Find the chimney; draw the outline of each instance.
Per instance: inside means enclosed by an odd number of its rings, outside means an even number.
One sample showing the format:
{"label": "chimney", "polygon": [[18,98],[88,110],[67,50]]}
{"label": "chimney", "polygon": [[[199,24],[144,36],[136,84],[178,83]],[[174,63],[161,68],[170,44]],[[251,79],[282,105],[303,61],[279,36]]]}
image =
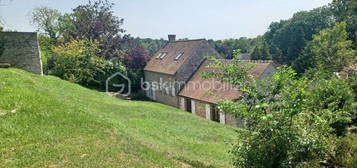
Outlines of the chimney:
{"label": "chimney", "polygon": [[168,38],[169,42],[172,42],[176,40],[176,35],[171,35],[173,34],[169,35],[168,34]]}

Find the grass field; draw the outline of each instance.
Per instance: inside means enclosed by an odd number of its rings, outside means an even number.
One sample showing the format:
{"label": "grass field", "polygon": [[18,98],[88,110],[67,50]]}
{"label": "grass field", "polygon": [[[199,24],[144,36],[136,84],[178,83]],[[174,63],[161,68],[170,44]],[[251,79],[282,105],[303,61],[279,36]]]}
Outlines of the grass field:
{"label": "grass field", "polygon": [[236,136],[233,128],[206,120],[183,111],[159,103],[120,100],[110,97],[103,93],[87,89],[78,85],[67,82],[51,76],[39,76],[15,69],[0,69],[0,167],[230,167],[231,163],[229,154],[230,144],[235,140]]}

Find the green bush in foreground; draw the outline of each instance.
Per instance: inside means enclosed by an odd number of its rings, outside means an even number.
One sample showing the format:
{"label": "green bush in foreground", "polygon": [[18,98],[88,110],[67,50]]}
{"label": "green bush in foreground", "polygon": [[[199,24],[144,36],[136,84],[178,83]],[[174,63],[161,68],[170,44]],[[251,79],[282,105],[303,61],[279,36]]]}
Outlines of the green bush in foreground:
{"label": "green bush in foreground", "polygon": [[126,69],[120,62],[115,64],[115,61],[109,61],[97,56],[100,51],[97,41],[87,40],[73,40],[57,47],[53,47],[53,52],[55,55],[55,59],[54,67],[50,70],[50,74],[55,75],[64,79],[72,82],[77,83],[88,86],[100,87],[104,87],[106,79],[113,74],[117,72],[126,73]]}
{"label": "green bush in foreground", "polygon": [[[240,73],[237,76],[236,72],[243,72],[255,64],[242,66],[242,62],[236,61],[229,65],[223,65],[216,59],[210,66],[221,69],[223,73],[209,73],[204,75],[207,77],[213,77],[240,87],[242,95],[238,102],[227,100],[221,102],[219,108],[224,111],[233,114],[242,118],[246,121],[246,127],[238,132],[239,142],[238,140],[231,152],[235,157],[234,166],[242,168],[247,167],[317,167],[321,164],[326,164],[330,166],[338,165],[333,162],[344,163],[338,161],[336,151],[342,148],[338,148],[339,138],[337,135],[344,136],[347,125],[351,120],[351,116],[355,114],[355,102],[352,91],[348,84],[344,81],[335,77],[330,79],[317,78],[309,79],[305,77],[298,78],[295,72],[289,67],[284,66],[279,68],[277,72],[270,79],[256,80],[252,79],[248,73]],[[231,69],[239,69],[236,71],[231,71]],[[347,157],[346,160],[351,159]]]}

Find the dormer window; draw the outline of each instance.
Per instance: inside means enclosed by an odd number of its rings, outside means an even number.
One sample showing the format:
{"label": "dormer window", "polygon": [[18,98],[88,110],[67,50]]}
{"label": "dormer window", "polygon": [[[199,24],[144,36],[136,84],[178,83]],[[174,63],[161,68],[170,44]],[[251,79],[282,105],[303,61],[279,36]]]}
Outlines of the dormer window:
{"label": "dormer window", "polygon": [[156,57],[156,59],[163,59],[167,54],[167,52],[160,52]]}
{"label": "dormer window", "polygon": [[183,53],[185,52],[181,52],[175,57],[175,61],[176,61],[185,54]]}
{"label": "dormer window", "polygon": [[162,53],[163,52],[159,53],[158,53],[156,57],[156,59],[159,59],[161,57]]}
{"label": "dormer window", "polygon": [[160,58],[161,59],[163,59],[167,54],[167,52],[163,52],[163,53]]}

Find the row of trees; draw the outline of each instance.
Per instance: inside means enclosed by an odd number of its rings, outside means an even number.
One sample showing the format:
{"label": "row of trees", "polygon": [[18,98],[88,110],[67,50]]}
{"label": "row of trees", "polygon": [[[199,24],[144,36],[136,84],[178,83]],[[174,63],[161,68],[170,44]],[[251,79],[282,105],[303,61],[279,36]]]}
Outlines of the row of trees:
{"label": "row of trees", "polygon": [[[357,19],[356,2],[352,0],[333,0],[333,2],[327,6],[315,9],[310,11],[298,12],[290,19],[272,23],[269,28],[268,32],[264,33],[264,39],[269,45],[269,47],[272,58],[280,63],[291,65],[299,73],[303,73],[317,64],[321,61],[327,61],[324,63],[328,64],[335,63],[330,69],[334,71],[339,71],[345,66],[356,61],[356,54],[355,50],[357,46],[357,40],[355,36],[357,30],[356,27]],[[335,29],[330,28],[335,26]]]}
{"label": "row of trees", "polygon": [[[239,49],[244,53],[251,53],[252,59],[263,60],[272,59],[282,64],[292,65],[295,71],[301,74],[314,66],[320,61],[315,58],[321,58],[329,55],[332,60],[328,61],[339,61],[339,67],[331,67],[331,70],[338,71],[343,67],[356,60],[356,52],[352,51],[357,48],[357,39],[356,35],[357,29],[357,2],[353,0],[334,0],[329,5],[311,10],[295,13],[291,19],[283,20],[278,22],[274,22],[270,25],[268,30],[263,36],[259,36],[255,38],[246,38],[212,41],[210,42],[217,50],[228,58],[232,58],[232,50]],[[334,30],[328,31],[326,30],[337,25]],[[329,36],[325,34],[330,34]]]}
{"label": "row of trees", "polygon": [[[39,32],[41,32],[40,39],[40,44],[43,60],[45,73],[55,75],[67,80],[90,87],[94,87],[100,89],[104,88],[105,80],[115,72],[120,72],[127,75],[137,81],[143,74],[142,70],[150,56],[149,52],[131,37],[125,31],[122,27],[124,20],[115,16],[112,9],[114,4],[106,0],[98,0],[96,1],[90,1],[86,4],[78,6],[69,13],[62,14],[58,10],[45,7],[38,7],[33,11],[31,23],[36,26]],[[138,89],[138,86],[133,87]]]}

